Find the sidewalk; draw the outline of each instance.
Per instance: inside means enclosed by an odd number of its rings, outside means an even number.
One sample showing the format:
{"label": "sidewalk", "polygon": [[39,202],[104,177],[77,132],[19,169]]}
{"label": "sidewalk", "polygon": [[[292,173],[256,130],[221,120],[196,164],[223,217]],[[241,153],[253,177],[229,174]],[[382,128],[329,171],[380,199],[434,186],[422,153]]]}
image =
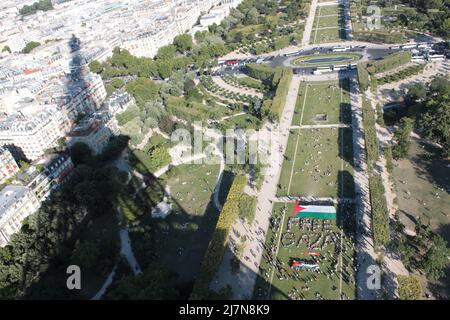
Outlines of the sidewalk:
{"label": "sidewalk", "polygon": [[367,162],[366,156],[365,141],[362,113],[362,98],[359,91],[359,84],[355,73],[350,80],[352,117],[354,161],[354,176],[356,200],[356,243],[357,265],[357,299],[364,300],[373,300],[379,298],[381,293],[379,290],[370,290],[367,285],[370,275],[367,271],[370,266],[375,265],[377,256],[374,251],[371,224],[371,210]]}

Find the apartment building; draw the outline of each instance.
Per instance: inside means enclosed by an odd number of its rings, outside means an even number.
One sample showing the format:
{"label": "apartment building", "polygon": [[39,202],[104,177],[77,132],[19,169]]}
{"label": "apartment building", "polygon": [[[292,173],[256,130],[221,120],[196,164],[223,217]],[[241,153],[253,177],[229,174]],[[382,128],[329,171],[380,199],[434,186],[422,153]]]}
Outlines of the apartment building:
{"label": "apartment building", "polygon": [[19,156],[21,155],[32,161],[43,155],[47,149],[55,146],[57,139],[63,136],[60,126],[59,119],[60,116],[57,110],[53,109],[42,111],[30,116],[24,116],[20,114],[15,114],[8,117],[4,120],[0,122],[0,146],[9,146],[15,150]]}
{"label": "apartment building", "polygon": [[24,219],[35,212],[39,208],[40,204],[33,191],[28,188],[28,187],[16,185],[9,185],[0,191],[0,247],[7,245],[12,235],[20,230]]}
{"label": "apartment building", "polygon": [[10,152],[5,148],[0,147],[0,184],[1,184],[11,177],[15,175],[19,170],[19,168],[14,158]]}

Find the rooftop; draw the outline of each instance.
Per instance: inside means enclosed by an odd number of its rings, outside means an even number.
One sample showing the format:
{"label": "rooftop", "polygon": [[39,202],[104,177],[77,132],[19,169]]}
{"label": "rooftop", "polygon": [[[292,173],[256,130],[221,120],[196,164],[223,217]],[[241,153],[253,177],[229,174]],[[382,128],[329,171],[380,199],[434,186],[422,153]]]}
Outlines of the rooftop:
{"label": "rooftop", "polygon": [[11,206],[19,199],[23,197],[26,193],[30,191],[30,189],[24,186],[16,185],[9,185],[0,191],[0,220],[5,213],[6,213],[7,209]]}

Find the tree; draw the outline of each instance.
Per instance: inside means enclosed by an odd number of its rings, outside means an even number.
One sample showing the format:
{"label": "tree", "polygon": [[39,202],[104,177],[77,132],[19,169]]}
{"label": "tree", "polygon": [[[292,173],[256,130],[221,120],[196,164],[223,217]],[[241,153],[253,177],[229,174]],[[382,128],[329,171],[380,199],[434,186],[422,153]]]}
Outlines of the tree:
{"label": "tree", "polygon": [[184,83],[184,90],[185,96],[189,97],[192,93],[194,90],[196,86],[194,81],[190,79],[186,79]]}
{"label": "tree", "polygon": [[443,37],[450,38],[450,17],[443,22],[441,30],[442,30]]}
{"label": "tree", "polygon": [[421,83],[416,83],[418,84],[413,84],[408,90],[408,92],[405,98],[405,102],[407,106],[411,106],[418,102],[419,101],[425,98],[427,93],[426,90],[425,86]]}
{"label": "tree", "polygon": [[431,246],[425,256],[423,264],[423,268],[429,278],[433,280],[437,280],[443,277],[445,268],[448,266],[449,262],[450,249],[447,247],[447,243],[442,237],[438,235],[434,235],[431,241]]}
{"label": "tree", "polygon": [[118,78],[116,78],[111,80],[111,85],[116,89],[122,88],[125,84],[123,80]]}
{"label": "tree", "polygon": [[99,74],[103,71],[103,65],[99,62],[97,60],[93,60],[90,64],[89,62],[89,68],[91,72]]}
{"label": "tree", "polygon": [[52,10],[53,8],[51,0],[41,0],[37,2],[35,2],[31,5],[26,5],[22,7],[19,11],[20,14],[24,16],[27,15],[33,14],[40,10],[45,11]]}
{"label": "tree", "polygon": [[397,143],[394,146],[392,150],[394,158],[399,159],[408,157],[411,141],[411,135],[413,127],[414,120],[407,118],[403,118],[401,121],[401,127],[395,132],[394,137]]}
{"label": "tree", "polygon": [[113,299],[135,299],[137,300],[144,299],[159,300],[177,298],[178,292],[169,285],[169,274],[166,268],[156,264],[151,264],[145,269],[143,273],[136,276],[132,275],[123,277],[119,280],[116,288],[111,291],[110,296]]}
{"label": "tree", "polygon": [[88,145],[80,142],[76,143],[70,147],[70,154],[72,161],[74,164],[76,166],[80,164],[85,164],[90,163],[90,162],[92,158],[92,152]]}
{"label": "tree", "polygon": [[106,146],[103,151],[99,158],[102,161],[108,161],[117,159],[125,148],[128,146],[128,143],[130,139],[128,136],[120,135],[119,136],[115,136],[111,138],[111,139]]}
{"label": "tree", "polygon": [[429,90],[425,99],[419,103],[421,108],[421,113],[418,117],[417,121],[418,127],[425,136],[425,137],[434,141],[442,145],[443,149],[443,157],[448,156],[450,152],[450,108],[448,107],[450,103],[450,81],[442,77],[436,78],[430,83]]}
{"label": "tree", "polygon": [[418,300],[421,298],[422,294],[422,288],[420,282],[418,278],[413,276],[405,276],[399,275],[397,281],[398,279],[398,286],[399,298],[402,300]]}
{"label": "tree", "polygon": [[157,68],[159,75],[162,79],[166,79],[170,77],[171,75],[173,70],[173,66],[171,61],[159,60],[157,60]]}
{"label": "tree", "polygon": [[174,58],[175,58],[177,49],[176,46],[172,45],[169,45],[159,48],[156,56],[156,60],[170,60]]}
{"label": "tree", "polygon": [[167,134],[173,134],[171,133],[175,130],[175,126],[176,127],[174,122],[170,117],[169,115],[165,115],[161,118],[159,126],[162,132],[166,133]]}
{"label": "tree", "polygon": [[26,54],[30,53],[33,49],[39,46],[40,46],[40,44],[39,42],[31,41],[29,42],[28,42],[24,48],[23,50],[22,48],[22,53]]}
{"label": "tree", "polygon": [[144,105],[146,101],[151,100],[156,98],[158,94],[160,89],[160,85],[153,81],[147,78],[137,78],[139,79],[129,82],[126,86],[126,90],[135,98],[138,105]]}
{"label": "tree", "polygon": [[177,36],[174,40],[174,44],[179,52],[181,53],[185,53],[186,51],[191,50],[193,46],[193,42],[192,37],[190,34],[184,34]]}
{"label": "tree", "polygon": [[81,242],[77,242],[75,249],[72,254],[72,260],[74,264],[78,265],[83,268],[90,270],[95,269],[99,259],[100,253],[98,245],[95,244],[90,241],[83,241]]}
{"label": "tree", "polygon": [[2,52],[7,52],[11,53],[12,52],[9,46],[8,47],[7,45],[3,47]]}
{"label": "tree", "polygon": [[255,8],[251,8],[246,14],[244,22],[244,24],[249,25],[253,25],[258,24],[259,17],[259,13],[257,9]]}

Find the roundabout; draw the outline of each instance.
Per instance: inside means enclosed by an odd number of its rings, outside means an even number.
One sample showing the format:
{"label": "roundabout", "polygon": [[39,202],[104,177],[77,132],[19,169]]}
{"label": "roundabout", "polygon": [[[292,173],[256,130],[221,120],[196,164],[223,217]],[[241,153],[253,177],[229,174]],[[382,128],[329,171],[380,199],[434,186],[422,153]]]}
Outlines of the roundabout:
{"label": "roundabout", "polygon": [[353,53],[334,53],[336,54],[330,53],[332,54],[322,54],[308,55],[295,58],[291,60],[291,65],[299,67],[314,67],[326,65],[339,64],[347,64],[352,63],[358,61],[363,58],[363,54]]}

